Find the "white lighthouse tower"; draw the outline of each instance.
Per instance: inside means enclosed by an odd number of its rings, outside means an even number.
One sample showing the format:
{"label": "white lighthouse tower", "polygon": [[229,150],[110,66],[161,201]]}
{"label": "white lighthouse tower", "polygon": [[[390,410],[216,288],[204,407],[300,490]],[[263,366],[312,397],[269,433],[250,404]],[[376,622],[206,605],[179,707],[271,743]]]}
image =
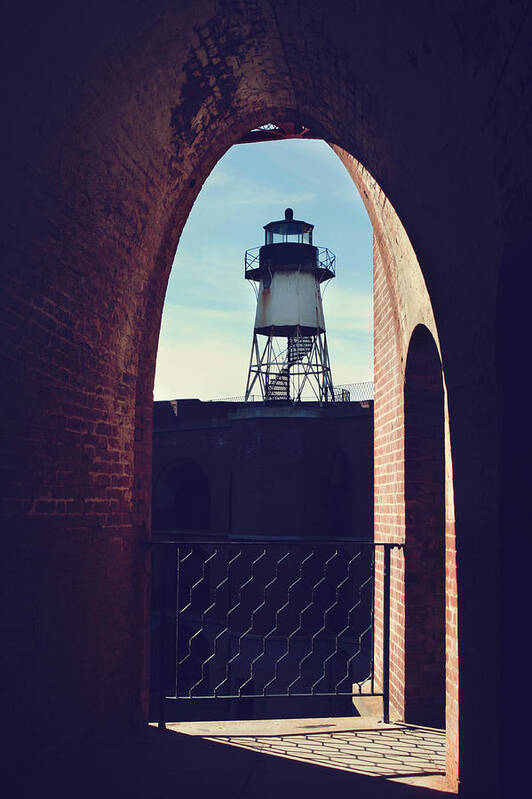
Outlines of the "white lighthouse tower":
{"label": "white lighthouse tower", "polygon": [[245,252],[245,278],[254,282],[257,292],[257,306],[250,363],[245,396],[247,401],[254,392],[260,393],[262,400],[300,401],[303,395],[313,397],[321,403],[334,400],[334,394],[327,345],[325,324],[320,286],[335,276],[335,256],[326,248],[318,248],[312,244],[313,225],[303,221],[293,220],[293,209],[287,208],[284,220],[271,222],[265,226],[265,245]]}

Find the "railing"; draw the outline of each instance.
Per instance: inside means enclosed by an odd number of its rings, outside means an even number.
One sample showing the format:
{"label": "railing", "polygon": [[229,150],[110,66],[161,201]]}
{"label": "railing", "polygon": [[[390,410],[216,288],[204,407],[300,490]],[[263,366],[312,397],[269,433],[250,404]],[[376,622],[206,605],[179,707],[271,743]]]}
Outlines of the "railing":
{"label": "railing", "polygon": [[256,248],[251,248],[245,251],[245,272],[246,272],[252,269],[258,269],[260,262],[260,247],[254,247]]}
{"label": "railing", "polygon": [[384,689],[383,695],[384,719],[388,719],[389,551],[392,545],[346,539],[323,541],[278,538],[269,540],[209,541],[170,541],[154,543],[152,623],[152,635],[158,640],[158,666],[159,724],[164,727],[167,701],[229,700],[300,697],[350,697],[361,693],[374,695],[373,651],[374,581],[374,554],[376,545],[385,547]]}
{"label": "railing", "polygon": [[[338,385],[334,385],[334,402],[365,402],[373,400],[373,382],[368,381],[364,382]],[[213,402],[246,402],[245,395],[209,400]],[[253,394],[248,397],[248,402],[258,402],[263,401],[262,395],[258,394]],[[302,397],[303,401],[316,401],[314,396],[308,398]]]}
{"label": "railing", "polygon": [[364,382],[338,385],[334,385],[335,402],[340,402],[344,401],[353,402],[365,402],[373,400],[374,392],[374,386],[373,382],[368,381]]}
{"label": "railing", "polygon": [[333,274],[331,275],[335,275],[336,261],[336,257],[334,253],[333,253],[325,247],[317,247],[318,253],[318,259],[319,269],[327,270]]}
{"label": "railing", "polygon": [[[336,255],[326,247],[316,247],[316,268],[330,273],[334,277],[336,266]],[[260,253],[261,247],[256,247],[245,250],[245,275],[252,270],[258,270],[260,266]]]}

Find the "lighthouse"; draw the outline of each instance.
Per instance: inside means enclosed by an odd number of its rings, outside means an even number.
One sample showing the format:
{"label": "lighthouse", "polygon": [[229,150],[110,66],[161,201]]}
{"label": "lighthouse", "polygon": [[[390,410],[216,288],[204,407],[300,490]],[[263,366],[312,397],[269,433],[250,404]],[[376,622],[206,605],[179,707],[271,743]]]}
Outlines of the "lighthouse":
{"label": "lighthouse", "polygon": [[303,395],[323,403],[335,400],[327,344],[321,289],[322,284],[335,277],[335,255],[326,248],[313,245],[313,224],[293,219],[293,210],[287,207],[283,220],[270,222],[264,226],[265,242],[263,246],[245,251],[245,278],[251,281],[256,291],[257,302],[250,362],[245,395],[246,401],[256,392],[265,401],[301,401]]}

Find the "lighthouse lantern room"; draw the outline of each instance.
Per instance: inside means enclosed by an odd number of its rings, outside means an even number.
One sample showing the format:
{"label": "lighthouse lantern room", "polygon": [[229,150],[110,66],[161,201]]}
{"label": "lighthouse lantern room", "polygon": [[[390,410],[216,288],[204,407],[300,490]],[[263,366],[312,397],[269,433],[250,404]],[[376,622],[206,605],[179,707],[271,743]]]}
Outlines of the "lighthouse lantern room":
{"label": "lighthouse lantern room", "polygon": [[335,276],[335,256],[326,248],[313,246],[313,225],[303,221],[293,220],[293,209],[287,208],[283,220],[271,222],[265,226],[265,245],[245,251],[245,278],[253,282],[257,297],[257,305],[250,363],[246,389],[246,402],[257,392],[264,401],[300,401],[303,396],[322,402],[335,401],[327,344],[321,293],[321,285]]}

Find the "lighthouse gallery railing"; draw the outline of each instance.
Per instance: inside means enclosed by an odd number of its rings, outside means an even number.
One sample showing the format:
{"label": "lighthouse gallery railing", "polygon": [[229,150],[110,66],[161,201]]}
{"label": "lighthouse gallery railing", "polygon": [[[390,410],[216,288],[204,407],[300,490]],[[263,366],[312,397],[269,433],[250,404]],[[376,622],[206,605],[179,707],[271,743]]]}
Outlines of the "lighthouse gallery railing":
{"label": "lighthouse gallery railing", "polygon": [[[346,539],[322,541],[279,539],[234,541],[172,541],[154,543],[152,633],[158,640],[158,662],[153,663],[159,687],[159,721],[164,726],[165,702],[174,700],[255,699],[265,697],[350,696],[360,693],[375,694],[373,680],[374,558],[375,546],[384,546],[385,552],[391,546]],[[388,717],[387,677],[384,673],[384,717]],[[389,593],[389,580],[385,579],[384,594]],[[386,669],[388,657],[383,658]]]}
{"label": "lighthouse gallery railing", "polygon": [[[322,270],[327,271],[335,275],[336,267],[336,256],[326,247],[321,247],[315,246],[317,252],[316,267]],[[244,263],[245,265],[245,273],[258,269],[260,262],[260,253],[261,247],[255,247],[245,251]]]}

